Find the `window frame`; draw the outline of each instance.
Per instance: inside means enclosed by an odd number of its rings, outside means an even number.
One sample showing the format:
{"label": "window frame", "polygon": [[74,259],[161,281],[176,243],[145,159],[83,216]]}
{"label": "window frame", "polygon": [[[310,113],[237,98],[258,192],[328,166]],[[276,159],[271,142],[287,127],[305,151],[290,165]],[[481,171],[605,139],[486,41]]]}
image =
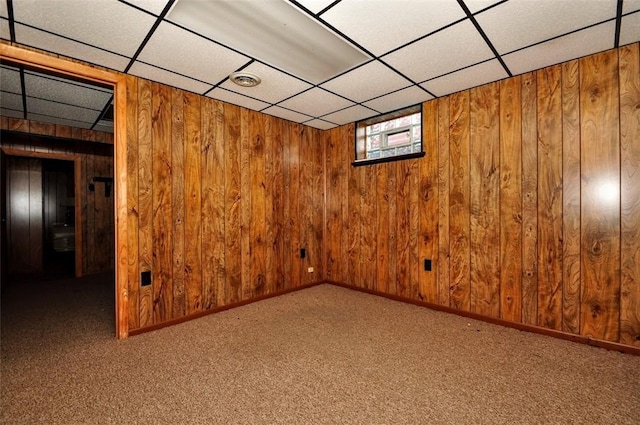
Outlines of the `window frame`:
{"label": "window frame", "polygon": [[[355,122],[354,158],[356,159],[351,163],[353,167],[409,159],[424,157],[426,154],[424,150],[424,139],[423,110],[422,103],[397,110]],[[372,125],[416,114],[420,113],[420,151],[384,157],[372,158],[367,158],[367,139],[366,128]],[[413,149],[415,144],[413,132],[414,124],[410,124],[399,128],[384,130],[379,133],[384,140],[381,140],[380,152],[386,150],[397,149],[397,146],[389,149],[387,145],[388,136],[408,131],[411,142],[405,146],[409,146]]]}

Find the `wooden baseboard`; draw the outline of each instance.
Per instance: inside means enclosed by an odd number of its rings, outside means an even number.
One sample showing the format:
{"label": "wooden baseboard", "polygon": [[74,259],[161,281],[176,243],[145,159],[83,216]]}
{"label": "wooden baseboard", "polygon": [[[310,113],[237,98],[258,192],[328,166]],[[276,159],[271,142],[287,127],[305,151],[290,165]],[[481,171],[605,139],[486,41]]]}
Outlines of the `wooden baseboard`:
{"label": "wooden baseboard", "polygon": [[334,281],[324,281],[324,283],[330,284],[352,290],[383,297],[389,299],[456,315],[515,329],[539,334],[588,345],[640,356],[640,347],[636,347],[614,342],[596,339],[532,325],[508,321],[503,319],[489,317],[470,312],[458,310],[449,307],[406,298],[369,289],[357,287]]}
{"label": "wooden baseboard", "polygon": [[129,331],[129,336],[133,336],[153,331],[203,317],[208,315],[217,313],[246,305],[256,302],[294,292],[316,286],[325,283],[324,281],[319,281],[301,286],[271,293],[263,295],[253,298],[222,306],[217,307],[204,311],[193,314],[151,325]]}

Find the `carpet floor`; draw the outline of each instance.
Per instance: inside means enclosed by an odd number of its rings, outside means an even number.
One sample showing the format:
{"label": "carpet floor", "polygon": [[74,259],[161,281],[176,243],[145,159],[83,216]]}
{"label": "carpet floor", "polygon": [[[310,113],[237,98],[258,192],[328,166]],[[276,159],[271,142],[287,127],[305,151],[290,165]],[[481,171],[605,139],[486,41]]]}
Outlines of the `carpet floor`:
{"label": "carpet floor", "polygon": [[317,286],[120,341],[114,338],[112,274],[74,280],[25,283],[6,288],[2,298],[0,423],[7,424],[633,424],[640,424],[640,357],[600,349],[493,325],[328,285]]}

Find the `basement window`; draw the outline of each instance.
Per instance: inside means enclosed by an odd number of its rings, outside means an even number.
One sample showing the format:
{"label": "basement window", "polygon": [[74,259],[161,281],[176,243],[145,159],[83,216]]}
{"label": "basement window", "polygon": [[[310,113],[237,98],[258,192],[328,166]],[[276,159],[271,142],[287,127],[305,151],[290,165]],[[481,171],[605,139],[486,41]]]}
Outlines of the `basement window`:
{"label": "basement window", "polygon": [[357,122],[355,142],[356,159],[352,165],[357,166],[368,164],[386,162],[403,159],[415,158],[424,156],[422,141],[422,104]]}

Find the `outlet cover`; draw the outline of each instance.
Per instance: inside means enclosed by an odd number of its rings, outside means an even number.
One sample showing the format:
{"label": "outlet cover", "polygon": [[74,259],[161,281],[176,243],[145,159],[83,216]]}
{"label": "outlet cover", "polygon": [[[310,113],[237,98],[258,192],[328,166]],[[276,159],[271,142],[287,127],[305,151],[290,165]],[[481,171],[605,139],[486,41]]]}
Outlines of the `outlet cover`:
{"label": "outlet cover", "polygon": [[141,274],[141,286],[146,286],[151,285],[151,271],[143,271]]}
{"label": "outlet cover", "polygon": [[308,273],[313,273],[314,271],[314,267],[308,267]]}

